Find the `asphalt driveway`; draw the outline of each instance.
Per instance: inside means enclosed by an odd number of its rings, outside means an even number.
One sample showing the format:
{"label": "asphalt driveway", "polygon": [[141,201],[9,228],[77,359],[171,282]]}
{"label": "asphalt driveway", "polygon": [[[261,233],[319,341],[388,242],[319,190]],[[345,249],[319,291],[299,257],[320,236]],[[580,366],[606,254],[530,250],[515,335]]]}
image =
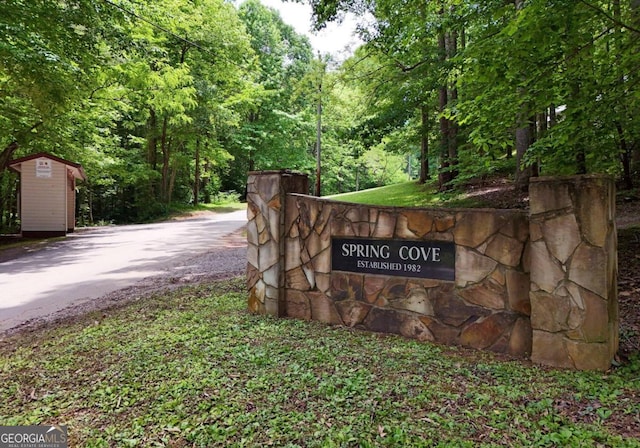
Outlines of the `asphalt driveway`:
{"label": "asphalt driveway", "polygon": [[84,230],[70,235],[63,240],[44,245],[41,249],[0,262],[0,332],[14,328],[30,320],[46,316],[63,309],[97,299],[113,291],[128,287],[146,278],[162,275],[168,275],[187,258],[214,250],[224,244],[223,237],[239,229],[246,224],[246,210],[229,213],[210,213],[187,219],[142,225],[116,226]]}

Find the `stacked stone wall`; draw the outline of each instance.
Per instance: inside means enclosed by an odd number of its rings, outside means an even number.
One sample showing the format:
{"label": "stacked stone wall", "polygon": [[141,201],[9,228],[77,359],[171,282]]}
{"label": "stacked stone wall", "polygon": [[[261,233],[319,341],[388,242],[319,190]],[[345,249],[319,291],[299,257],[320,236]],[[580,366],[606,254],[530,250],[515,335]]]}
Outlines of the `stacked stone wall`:
{"label": "stacked stone wall", "polygon": [[247,186],[247,208],[248,220],[247,233],[248,249],[247,282],[249,290],[249,309],[255,313],[285,316],[284,269],[285,256],[284,249],[284,222],[286,211],[285,195],[290,192],[308,193],[308,176],[286,170],[250,173]]}
{"label": "stacked stone wall", "polygon": [[531,291],[533,339],[532,359],[536,362],[554,366],[581,369],[602,369],[608,367],[618,348],[617,249],[615,222],[615,191],[613,181],[605,176],[581,176],[561,178],[541,178],[533,180],[530,187],[531,201]]}
{"label": "stacked stone wall", "polygon": [[[529,277],[524,259],[529,233],[526,213],[518,211],[466,210],[437,210],[390,208],[378,208],[330,201],[299,195],[288,195],[287,200],[287,213],[285,225],[285,312],[287,316],[365,329],[378,332],[395,333],[421,340],[460,345],[524,356],[531,352]],[[456,277],[455,282],[436,280],[332,271],[331,262],[331,237],[371,238],[454,242],[456,246]]]}
{"label": "stacked stone wall", "polygon": [[[427,209],[367,206],[333,201],[306,196],[308,185],[306,176],[287,171],[251,173],[248,185],[248,262],[249,310],[259,313],[290,317],[401,335],[423,341],[431,341],[530,357],[537,362],[553,366],[606,370],[617,349],[616,246],[614,220],[614,188],[611,179],[597,176],[536,180],[531,187],[531,210]],[[332,238],[364,238],[368,240],[447,241],[455,244],[455,281],[450,281],[337,271],[332,269]]]}

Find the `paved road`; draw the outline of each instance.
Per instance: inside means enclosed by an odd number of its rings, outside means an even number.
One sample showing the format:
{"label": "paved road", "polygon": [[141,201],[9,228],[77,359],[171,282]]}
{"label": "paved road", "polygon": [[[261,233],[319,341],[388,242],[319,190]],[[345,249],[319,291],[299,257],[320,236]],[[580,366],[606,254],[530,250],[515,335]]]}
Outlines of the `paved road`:
{"label": "paved road", "polygon": [[246,211],[222,214],[208,214],[189,219],[152,224],[108,227],[86,230],[69,235],[65,240],[47,245],[41,249],[4,262],[0,262],[0,332],[13,328],[31,319],[43,317],[70,306],[84,303],[103,296],[113,291],[130,286],[147,277],[170,272],[172,266],[180,265],[180,260],[208,251],[222,244],[220,238],[246,225]]}

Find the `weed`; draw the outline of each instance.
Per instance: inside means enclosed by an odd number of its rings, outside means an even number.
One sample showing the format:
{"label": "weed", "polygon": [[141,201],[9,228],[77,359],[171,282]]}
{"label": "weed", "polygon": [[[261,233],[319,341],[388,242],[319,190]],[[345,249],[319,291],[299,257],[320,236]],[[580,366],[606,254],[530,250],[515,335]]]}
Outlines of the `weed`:
{"label": "weed", "polygon": [[640,364],[637,360],[606,375],[586,372],[555,371],[495,359],[489,354],[476,352],[306,322],[247,314],[243,279],[179,289],[152,297],[110,312],[101,320],[89,315],[71,323],[6,339],[0,349],[0,422],[12,425],[59,423],[69,426],[70,446],[99,447],[197,446],[367,447],[500,446],[640,446],[638,405]]}

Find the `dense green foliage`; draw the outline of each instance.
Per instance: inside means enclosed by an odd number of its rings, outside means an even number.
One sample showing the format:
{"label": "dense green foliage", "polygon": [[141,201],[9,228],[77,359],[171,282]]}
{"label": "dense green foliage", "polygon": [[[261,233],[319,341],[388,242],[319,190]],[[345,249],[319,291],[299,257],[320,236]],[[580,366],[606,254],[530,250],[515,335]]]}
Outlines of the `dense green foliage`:
{"label": "dense green foliage", "polygon": [[[146,2],[85,0],[25,2],[11,0],[0,5],[0,153],[0,228],[14,224],[17,178],[5,170],[8,160],[42,150],[83,164],[90,180],[80,189],[81,218],[85,223],[99,221],[142,221],[166,213],[171,203],[208,202],[220,191],[239,187],[250,164],[242,159],[289,140],[291,129],[275,134],[254,118],[262,108],[281,120],[266,119],[267,125],[278,129],[296,126],[287,121],[292,101],[291,87],[282,82],[295,84],[311,61],[310,43],[282,22],[277,13],[251,1],[238,8],[221,0]],[[308,149],[304,142],[304,133],[296,133],[302,136],[285,156],[304,159]],[[255,167],[270,167],[274,164],[272,151]],[[229,176],[232,160],[236,172]],[[270,59],[264,56],[270,46]]]}
{"label": "dense green foliage", "polygon": [[88,315],[71,322],[5,339],[0,349],[0,420],[6,425],[66,424],[71,446],[86,447],[255,447],[259,446],[320,447],[506,447],[595,446],[638,447],[638,400],[640,363],[638,359],[608,373],[561,371],[539,368],[517,360],[509,361],[484,353],[341,328],[291,319],[277,319],[247,314],[243,279],[180,289],[141,299],[123,308]]}
{"label": "dense green foliage", "polygon": [[[80,191],[81,220],[138,221],[155,216],[174,200],[183,201],[191,199],[195,154],[201,152],[202,164],[217,166],[231,156],[214,141],[200,137],[232,125],[235,111],[228,103],[235,97],[250,97],[252,78],[246,76],[254,62],[248,37],[234,8],[222,1],[210,0],[194,3],[179,0],[155,3],[44,0],[40,2],[4,1],[1,21],[0,104],[0,170],[4,170],[7,160],[42,150],[83,164],[90,180]],[[0,216],[7,219],[7,205],[17,182],[4,171],[2,175]],[[201,181],[217,174],[210,168]]]}
{"label": "dense green foliage", "polygon": [[422,151],[423,182],[429,174],[426,161],[437,162],[441,183],[458,176],[459,181],[509,170],[524,187],[529,177],[539,171],[545,175],[602,172],[619,176],[627,189],[637,182],[640,171],[640,123],[636,118],[640,112],[640,91],[638,87],[640,68],[640,3],[634,0],[505,0],[467,1],[463,0],[409,1],[312,0],[318,27],[347,11],[371,17],[361,31],[366,43],[344,67],[346,77],[368,93],[370,116],[361,125],[362,141],[381,142],[404,151]]}
{"label": "dense green foliage", "polygon": [[[283,22],[278,13],[253,0],[235,6],[222,0],[171,0],[158,3],[149,1],[46,0],[35,2],[12,0],[0,4],[0,213],[0,230],[16,228],[18,176],[6,170],[7,163],[18,157],[44,151],[84,165],[89,181],[79,186],[80,223],[109,222],[140,222],[166,214],[172,206],[213,202],[220,192],[233,191],[243,195],[248,170],[290,168],[313,172],[315,161],[316,80],[320,65],[315,61],[308,39]],[[327,152],[328,191],[348,191],[354,186],[330,168],[343,164],[339,152],[351,152],[352,143],[341,142],[351,123],[339,117],[348,113],[349,104],[342,104],[336,119],[328,113]],[[381,184],[393,178],[393,169],[383,169],[384,174],[362,170],[362,186]],[[338,95],[327,94],[326,103],[343,101]]]}
{"label": "dense green foliage", "polygon": [[630,189],[640,173],[640,75],[640,6],[636,0],[488,0],[474,3],[466,0],[409,1],[312,0],[318,26],[350,10],[367,19],[360,31],[365,44],[348,60],[339,65],[326,56],[315,58],[307,38],[296,33],[275,11],[250,0],[236,6],[223,0],[114,1],[106,0],[11,0],[0,3],[0,229],[16,228],[17,176],[4,169],[13,158],[43,151],[83,164],[90,180],[79,189],[80,223],[104,221],[127,222],[148,220],[166,213],[173,205],[209,203],[222,191],[244,192],[247,170],[292,168],[315,174],[317,148],[316,126],[321,117],[321,177],[323,194],[346,192],[413,179],[423,182],[436,174],[442,188],[473,178],[507,174],[525,188],[531,174],[613,173]]}

